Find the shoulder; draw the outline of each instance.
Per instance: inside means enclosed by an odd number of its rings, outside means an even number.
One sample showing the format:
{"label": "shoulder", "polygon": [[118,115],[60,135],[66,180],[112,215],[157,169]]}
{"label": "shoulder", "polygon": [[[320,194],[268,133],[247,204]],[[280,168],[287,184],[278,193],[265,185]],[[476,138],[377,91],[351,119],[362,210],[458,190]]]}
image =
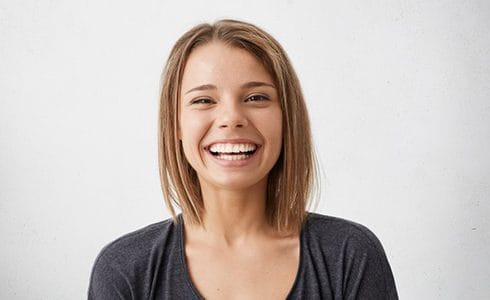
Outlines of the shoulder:
{"label": "shoulder", "polygon": [[175,227],[172,218],[164,221],[149,225],[145,227],[122,236],[103,247],[96,259],[92,269],[89,290],[89,299],[106,299],[119,298],[123,295],[126,296],[130,295],[144,298],[148,292],[148,287],[154,272],[151,268],[167,256],[163,254],[170,249],[178,249],[175,246],[178,240],[175,233]]}
{"label": "shoulder", "polygon": [[127,264],[129,258],[136,259],[139,257],[146,257],[148,251],[151,251],[151,248],[160,244],[166,240],[172,233],[174,225],[172,219],[167,219],[167,220],[152,224],[126,234],[114,240],[102,248],[96,260],[96,265],[99,260],[105,260],[110,261],[114,264],[122,263]]}
{"label": "shoulder", "polygon": [[305,260],[315,268],[311,268],[310,277],[314,277],[318,274],[327,274],[329,284],[334,293],[344,298],[381,299],[398,299],[392,271],[381,243],[374,233],[365,226],[358,223],[340,218],[310,213],[304,226],[302,236],[305,249]]}
{"label": "shoulder", "polygon": [[305,230],[309,233],[308,238],[317,239],[321,242],[327,243],[330,245],[339,243],[343,244],[347,241],[365,247],[382,249],[381,243],[375,234],[370,229],[365,226],[355,222],[341,218],[313,213],[309,213],[305,226]]}

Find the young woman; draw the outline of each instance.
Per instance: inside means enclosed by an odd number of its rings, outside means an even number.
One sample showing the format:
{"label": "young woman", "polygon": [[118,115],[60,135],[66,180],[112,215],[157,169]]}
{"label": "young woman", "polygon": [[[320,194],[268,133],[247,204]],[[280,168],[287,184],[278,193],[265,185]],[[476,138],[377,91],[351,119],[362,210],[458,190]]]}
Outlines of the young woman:
{"label": "young woman", "polygon": [[[89,290],[89,299],[366,299],[397,299],[395,284],[389,264],[378,239],[365,227],[345,220],[306,212],[314,179],[315,169],[308,117],[298,79],[284,51],[275,39],[254,25],[232,20],[223,20],[212,24],[201,24],[186,32],[175,44],[164,71],[161,97],[159,138],[160,172],[164,196],[173,218],[144,228],[124,236],[105,247],[98,256],[93,269]],[[174,204],[181,208],[182,214],[175,214]]]}

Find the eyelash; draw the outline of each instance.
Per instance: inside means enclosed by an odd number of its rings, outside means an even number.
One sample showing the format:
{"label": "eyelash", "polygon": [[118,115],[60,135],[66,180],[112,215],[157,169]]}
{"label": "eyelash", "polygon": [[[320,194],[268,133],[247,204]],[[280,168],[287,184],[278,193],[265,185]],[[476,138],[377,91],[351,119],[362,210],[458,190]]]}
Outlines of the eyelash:
{"label": "eyelash", "polygon": [[[266,95],[257,94],[255,95],[251,95],[244,101],[246,102],[250,101],[255,102],[260,101],[258,102],[262,101],[265,101],[270,100],[269,97],[265,96]],[[259,100],[253,100],[250,98],[262,98]]]}
{"label": "eyelash", "polygon": [[194,100],[190,103],[193,104],[209,104],[213,101],[211,99],[205,98],[199,98]]}
{"label": "eyelash", "polygon": [[[264,95],[256,94],[255,95],[251,95],[246,98],[245,101],[246,102],[259,102],[266,101],[270,100],[270,98]],[[215,102],[211,99],[207,98],[199,98],[192,101],[191,102],[192,105],[197,104],[197,105],[202,104],[211,104]]]}

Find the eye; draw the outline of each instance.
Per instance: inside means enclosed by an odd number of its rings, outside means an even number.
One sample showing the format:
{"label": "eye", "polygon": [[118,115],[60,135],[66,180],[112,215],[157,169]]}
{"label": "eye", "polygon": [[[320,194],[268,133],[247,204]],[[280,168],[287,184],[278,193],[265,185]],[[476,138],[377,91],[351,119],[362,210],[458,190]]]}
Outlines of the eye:
{"label": "eye", "polygon": [[213,103],[211,99],[205,98],[197,98],[199,99],[195,99],[191,101],[191,104],[209,104]]}
{"label": "eye", "polygon": [[256,95],[252,95],[247,98],[246,98],[245,102],[257,102],[270,100],[268,96],[257,94]]}

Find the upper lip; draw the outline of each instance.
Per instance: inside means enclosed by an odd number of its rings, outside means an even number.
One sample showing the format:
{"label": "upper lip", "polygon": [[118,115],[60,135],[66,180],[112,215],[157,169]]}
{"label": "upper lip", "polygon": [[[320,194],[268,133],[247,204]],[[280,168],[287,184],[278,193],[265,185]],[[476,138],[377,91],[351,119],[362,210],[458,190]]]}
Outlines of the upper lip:
{"label": "upper lip", "polygon": [[207,150],[213,145],[216,144],[226,143],[229,144],[253,144],[260,148],[261,144],[257,142],[250,139],[239,138],[237,139],[224,139],[216,140],[206,145],[204,148]]}

